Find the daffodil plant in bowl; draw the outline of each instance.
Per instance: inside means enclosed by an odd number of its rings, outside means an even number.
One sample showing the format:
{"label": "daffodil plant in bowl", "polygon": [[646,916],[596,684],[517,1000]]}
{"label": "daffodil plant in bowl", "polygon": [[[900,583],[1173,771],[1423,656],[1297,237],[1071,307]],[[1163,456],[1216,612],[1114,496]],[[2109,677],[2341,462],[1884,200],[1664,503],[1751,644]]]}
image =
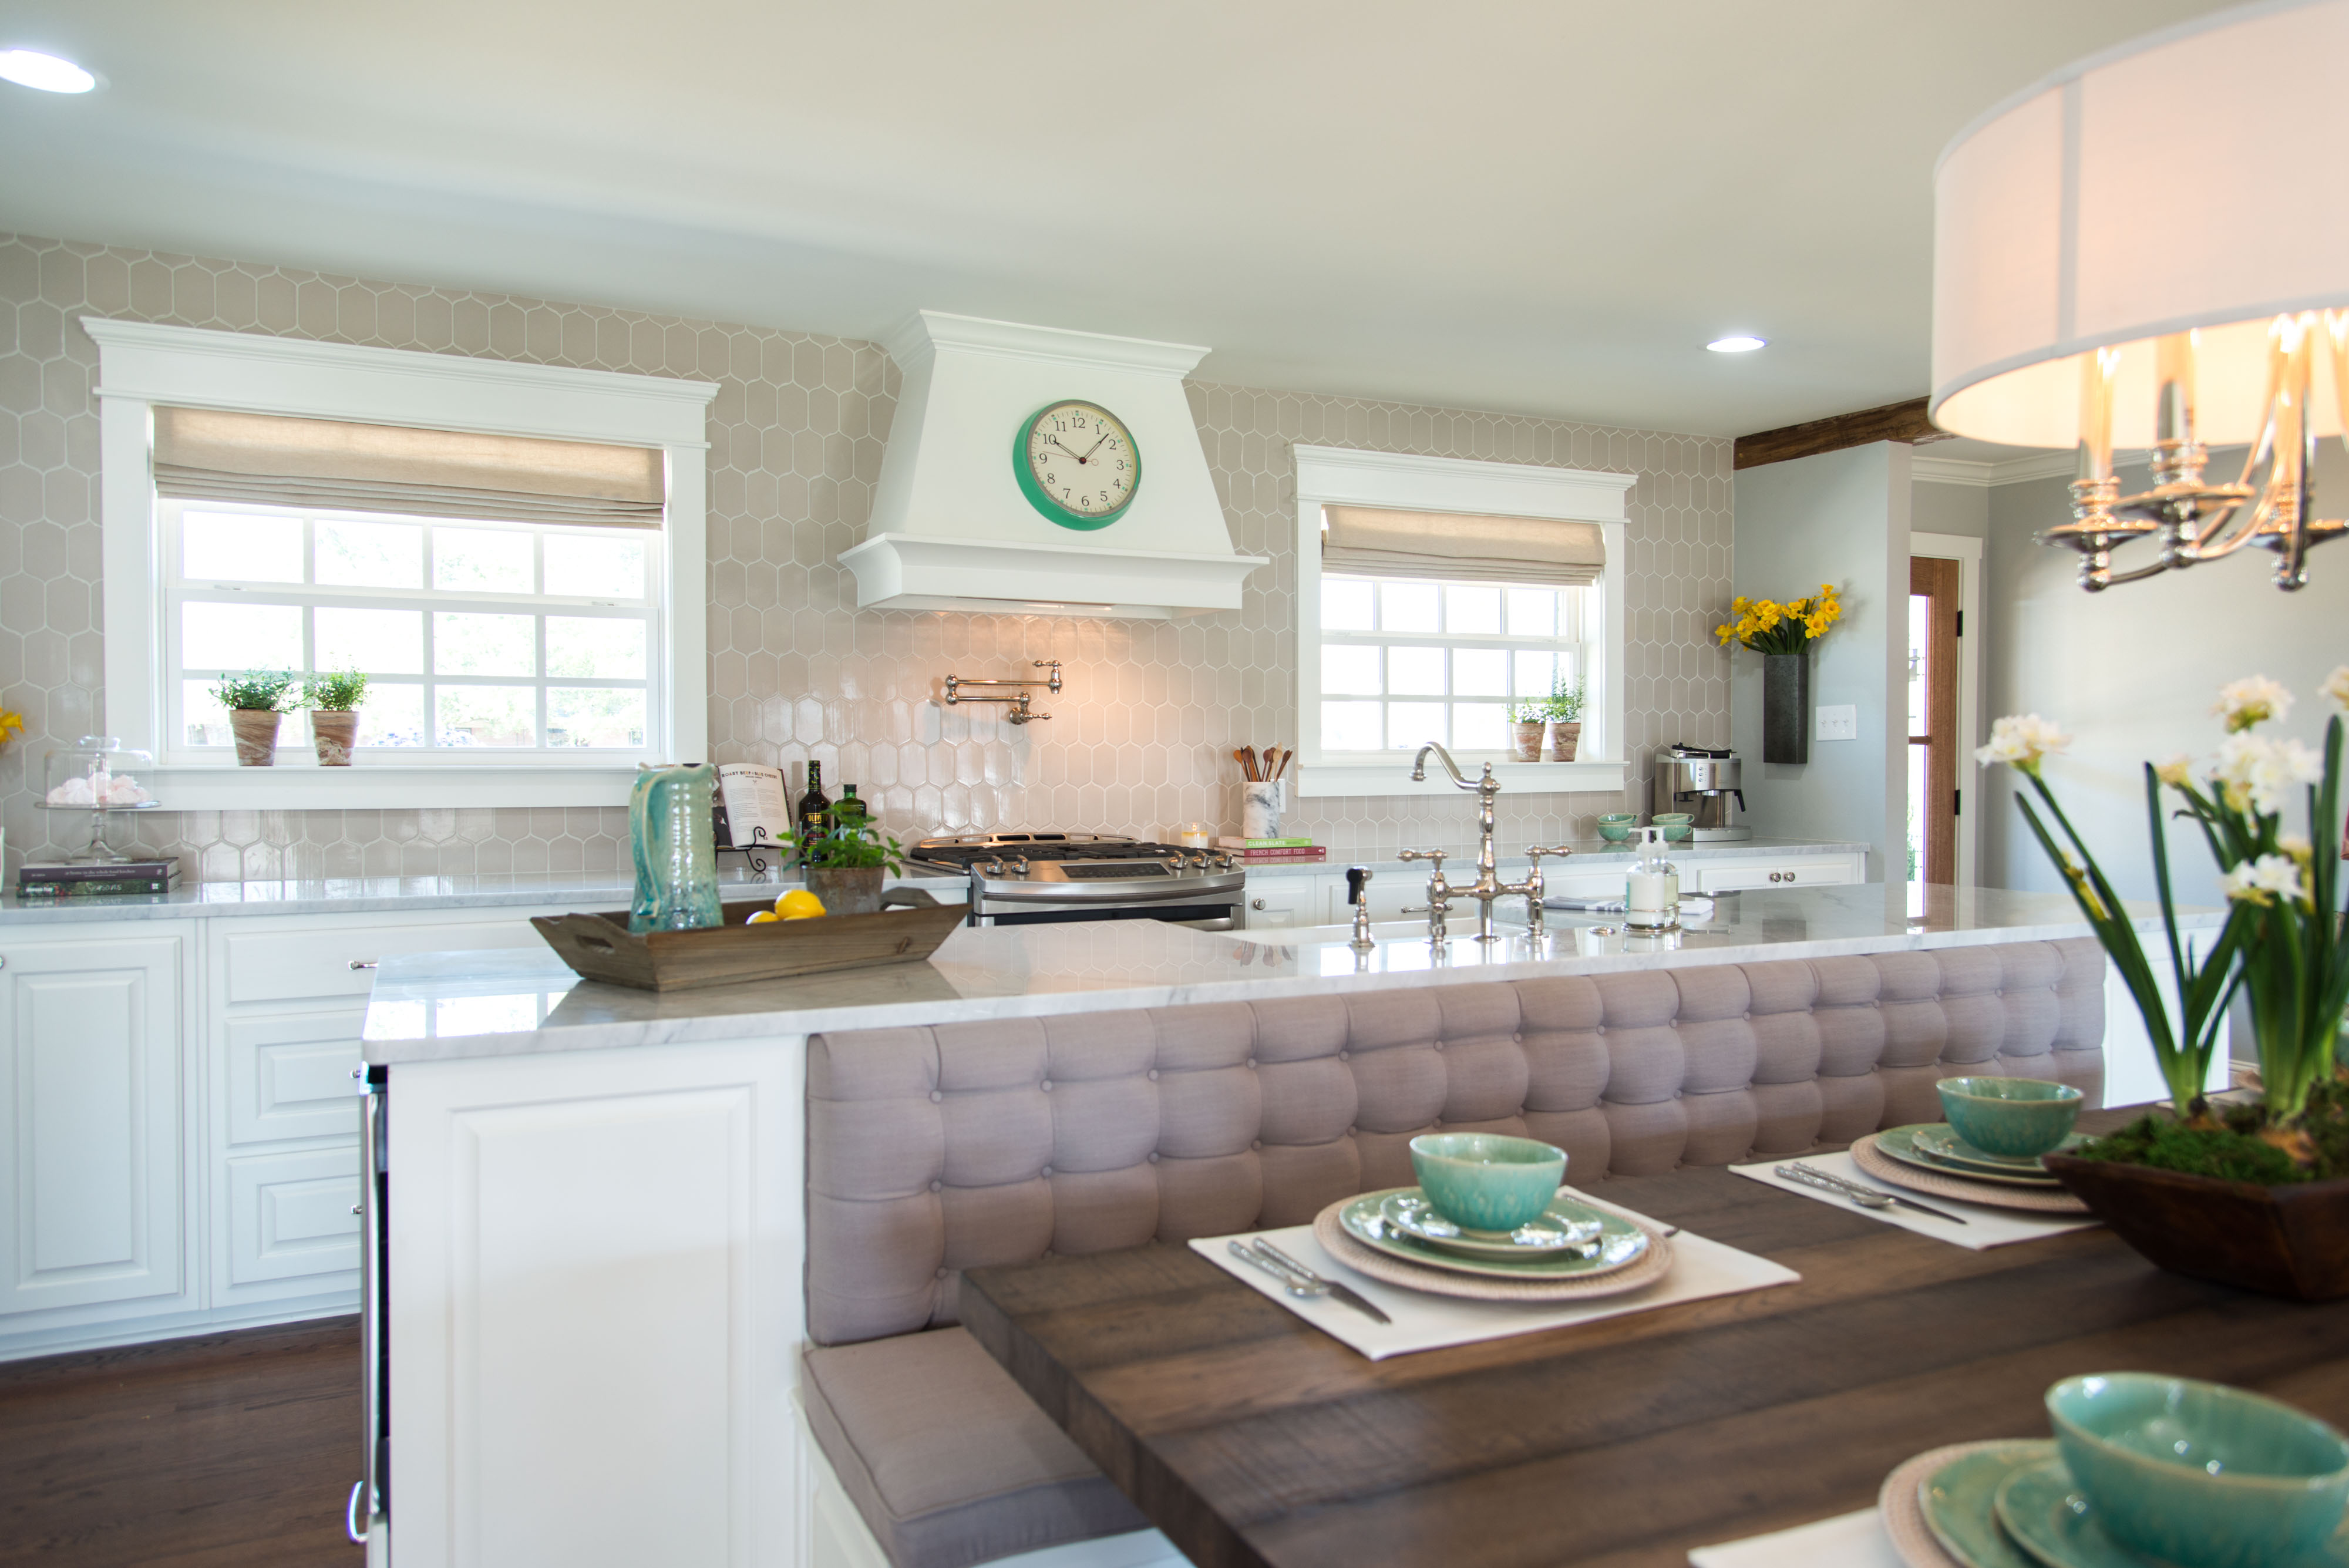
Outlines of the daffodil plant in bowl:
{"label": "daffodil plant in bowl", "polygon": [[[2189,754],[2144,766],[2147,823],[2161,917],[2160,945],[2150,954],[2109,881],[2062,809],[2044,771],[2072,738],[2036,714],[1999,719],[1979,761],[2014,765],[2028,785],[2016,799],[2033,834],[2064,877],[2140,1012],[2171,1099],[2168,1108],[2044,1163],[2117,1233],[2154,1262],[2178,1272],[2307,1300],[2349,1296],[2349,1085],[2335,1057],[2349,1002],[2349,955],[2342,872],[2344,718],[2330,718],[2320,752],[2260,729],[2283,720],[2294,700],[2282,685],[2257,675],[2223,687],[2214,709],[2225,731],[2214,757],[2199,764]],[[2206,947],[2187,940],[2178,929],[2164,829],[2167,817],[2191,823],[2213,857],[2227,903],[2226,922]],[[2251,1104],[2215,1105],[2203,1094],[2232,1002],[2243,1000],[2256,1043],[2262,1094]],[[2323,695],[2349,711],[2349,665],[2324,681]]]}

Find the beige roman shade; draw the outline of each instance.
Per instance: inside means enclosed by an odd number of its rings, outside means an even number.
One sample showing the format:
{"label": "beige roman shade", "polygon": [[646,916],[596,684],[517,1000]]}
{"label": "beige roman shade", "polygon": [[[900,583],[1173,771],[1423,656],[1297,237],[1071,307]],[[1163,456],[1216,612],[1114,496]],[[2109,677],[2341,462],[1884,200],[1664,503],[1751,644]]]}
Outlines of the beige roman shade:
{"label": "beige roman shade", "polygon": [[1535,584],[1583,585],[1597,581],[1605,565],[1604,534],[1597,524],[1494,515],[1417,512],[1345,505],[1326,505],[1322,566],[1324,573],[1391,577],[1432,577]]}
{"label": "beige roman shade", "polygon": [[188,499],[425,515],[647,529],[662,526],[666,454],[659,449],[159,406],[155,414],[154,478],[160,494]]}

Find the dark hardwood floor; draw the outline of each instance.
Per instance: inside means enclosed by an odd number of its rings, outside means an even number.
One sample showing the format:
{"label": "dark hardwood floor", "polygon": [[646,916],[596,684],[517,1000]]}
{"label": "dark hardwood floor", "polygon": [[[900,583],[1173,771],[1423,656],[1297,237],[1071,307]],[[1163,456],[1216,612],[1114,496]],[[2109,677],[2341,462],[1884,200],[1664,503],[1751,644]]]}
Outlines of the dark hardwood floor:
{"label": "dark hardwood floor", "polygon": [[70,1563],[81,1568],[357,1568],[364,1555],[345,1538],[343,1507],[357,1476],[360,1386],[357,1319],[353,1316],[0,1365],[0,1564]]}

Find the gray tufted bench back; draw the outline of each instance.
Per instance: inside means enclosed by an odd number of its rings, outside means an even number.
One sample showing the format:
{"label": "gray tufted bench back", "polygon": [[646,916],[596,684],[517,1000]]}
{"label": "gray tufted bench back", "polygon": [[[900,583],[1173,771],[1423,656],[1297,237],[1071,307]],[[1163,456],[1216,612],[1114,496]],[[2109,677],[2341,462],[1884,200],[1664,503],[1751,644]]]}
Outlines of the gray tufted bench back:
{"label": "gray tufted bench back", "polygon": [[1794,961],[1480,983],[817,1035],[809,1044],[808,1324],[817,1344],[858,1341],[953,1324],[960,1270],[1305,1221],[1336,1198],[1412,1181],[1407,1141],[1435,1127],[1530,1135],[1567,1149],[1569,1181],[1801,1154],[1889,1126],[1940,1119],[1934,1083],[1965,1072],[2056,1078],[2102,1102],[2105,958],[2095,940],[2085,939]]}

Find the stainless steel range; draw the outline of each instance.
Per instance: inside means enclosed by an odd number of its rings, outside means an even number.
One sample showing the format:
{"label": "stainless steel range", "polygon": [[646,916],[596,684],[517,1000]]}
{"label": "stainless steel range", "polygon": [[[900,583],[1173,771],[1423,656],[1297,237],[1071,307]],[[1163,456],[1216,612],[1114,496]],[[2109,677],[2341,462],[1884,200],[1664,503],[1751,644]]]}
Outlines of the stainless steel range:
{"label": "stainless steel range", "polygon": [[1009,925],[1118,919],[1154,919],[1216,931],[1241,926],[1246,869],[1226,853],[1194,850],[1102,834],[1005,832],[924,839],[911,848],[908,860],[927,869],[962,871],[970,878],[970,925]]}

